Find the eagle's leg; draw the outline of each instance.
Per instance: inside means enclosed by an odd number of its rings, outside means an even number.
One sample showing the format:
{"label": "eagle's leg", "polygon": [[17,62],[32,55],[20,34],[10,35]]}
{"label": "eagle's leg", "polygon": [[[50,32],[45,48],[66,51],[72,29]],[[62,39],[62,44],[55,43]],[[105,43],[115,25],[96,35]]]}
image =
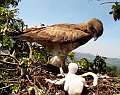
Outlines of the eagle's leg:
{"label": "eagle's leg", "polygon": [[[65,59],[61,59],[59,56],[54,56],[50,59],[49,63],[55,66],[59,67],[60,71],[60,74],[56,75],[59,76],[65,77],[66,73],[65,75],[63,68],[66,66],[63,66],[64,60]],[[65,64],[64,63],[64,65],[65,65]]]}
{"label": "eagle's leg", "polygon": [[67,57],[68,53],[68,49],[65,47],[67,47],[65,43],[65,45],[61,44],[55,44],[51,50],[48,51],[51,53],[52,57],[49,62],[51,64],[60,68],[60,74],[57,75],[60,76],[65,76],[64,70],[65,66],[65,61]]}
{"label": "eagle's leg", "polygon": [[61,63],[62,61],[62,63],[60,67],[59,66],[60,72],[61,73],[56,76],[60,76],[65,77],[67,72],[68,72],[68,67],[66,67],[65,63],[65,59],[62,59]]}
{"label": "eagle's leg", "polygon": [[64,72],[62,67],[58,68],[60,69],[60,74],[56,75],[59,76],[65,77],[66,75]]}

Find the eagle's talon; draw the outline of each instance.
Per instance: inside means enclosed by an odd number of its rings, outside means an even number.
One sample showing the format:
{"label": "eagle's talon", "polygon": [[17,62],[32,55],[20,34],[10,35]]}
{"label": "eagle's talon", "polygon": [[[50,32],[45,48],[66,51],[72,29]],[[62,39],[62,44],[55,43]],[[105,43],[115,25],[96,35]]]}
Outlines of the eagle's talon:
{"label": "eagle's talon", "polygon": [[65,74],[57,74],[58,77],[65,77]]}

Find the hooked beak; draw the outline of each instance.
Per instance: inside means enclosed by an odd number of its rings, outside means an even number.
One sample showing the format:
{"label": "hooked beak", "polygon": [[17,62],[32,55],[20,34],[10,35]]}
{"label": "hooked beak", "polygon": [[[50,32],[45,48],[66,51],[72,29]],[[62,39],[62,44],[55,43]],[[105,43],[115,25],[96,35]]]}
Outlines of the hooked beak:
{"label": "hooked beak", "polygon": [[95,42],[98,38],[94,36],[94,40]]}
{"label": "hooked beak", "polygon": [[95,42],[98,38],[95,32],[94,34],[94,40]]}

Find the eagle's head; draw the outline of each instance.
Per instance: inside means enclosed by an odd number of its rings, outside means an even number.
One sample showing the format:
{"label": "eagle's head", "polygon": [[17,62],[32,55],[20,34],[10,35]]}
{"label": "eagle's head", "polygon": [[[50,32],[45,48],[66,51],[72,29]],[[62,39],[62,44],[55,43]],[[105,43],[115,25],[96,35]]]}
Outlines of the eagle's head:
{"label": "eagle's head", "polygon": [[86,25],[88,33],[92,34],[94,38],[94,41],[96,41],[98,37],[102,35],[103,33],[103,25],[101,21],[95,18],[91,19],[90,20],[86,22]]}

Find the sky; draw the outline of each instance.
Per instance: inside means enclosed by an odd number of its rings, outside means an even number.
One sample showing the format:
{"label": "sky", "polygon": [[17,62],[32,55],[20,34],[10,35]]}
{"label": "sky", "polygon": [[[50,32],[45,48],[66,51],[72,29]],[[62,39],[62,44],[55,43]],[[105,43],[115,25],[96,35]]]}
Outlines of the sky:
{"label": "sky", "polygon": [[[40,23],[47,25],[51,25],[65,23],[72,23],[70,24],[78,23],[82,23],[92,18],[96,18],[102,21],[104,28],[104,32],[102,36],[97,39],[99,40],[95,41],[92,39],[87,43],[85,45],[81,46],[74,50],[74,52],[90,53],[94,55],[98,55],[106,57],[119,58],[120,58],[120,21],[114,21],[113,16],[108,13],[111,11],[111,7],[112,5],[111,3],[100,5],[101,3],[106,2],[104,1],[106,0],[98,0],[100,1],[94,0],[53,0],[22,0],[19,4],[18,9],[19,7],[19,12],[18,17],[22,19],[28,26],[28,27],[32,27],[36,25],[40,25]],[[111,1],[116,1],[114,0],[108,0]],[[118,0],[119,1],[120,3],[120,0]],[[107,2],[107,0],[106,1]]]}

